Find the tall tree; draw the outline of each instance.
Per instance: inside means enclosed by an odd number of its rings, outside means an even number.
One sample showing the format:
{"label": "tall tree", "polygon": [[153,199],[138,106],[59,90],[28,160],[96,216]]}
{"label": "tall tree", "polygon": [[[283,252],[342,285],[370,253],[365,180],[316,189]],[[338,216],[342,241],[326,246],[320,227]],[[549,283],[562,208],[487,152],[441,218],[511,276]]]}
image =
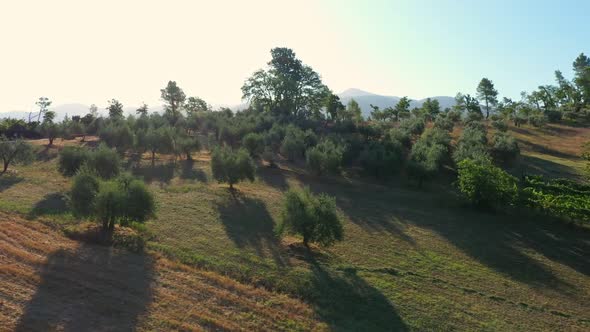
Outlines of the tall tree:
{"label": "tall tree", "polygon": [[498,92],[495,88],[493,82],[487,78],[483,78],[480,82],[477,88],[477,98],[481,101],[485,103],[486,113],[486,120],[489,116],[490,112],[490,106],[494,106],[497,104],[498,100],[497,101]]}
{"label": "tall tree", "polygon": [[50,99],[46,97],[40,97],[38,101],[36,103],[39,107],[39,111],[38,118],[37,122],[40,122],[41,116],[43,114],[48,111],[49,106],[52,104],[52,101],[48,100]]}
{"label": "tall tree", "polygon": [[427,98],[425,102],[423,103],[422,108],[427,115],[432,119],[434,119],[440,112],[440,104],[438,100],[436,99]]}
{"label": "tall tree", "polygon": [[108,104],[107,109],[109,113],[109,117],[114,120],[123,118],[123,104],[117,100],[113,99],[109,101],[108,100]]}
{"label": "tall tree", "polygon": [[184,104],[186,96],[183,90],[179,87],[175,81],[169,81],[167,85],[164,89],[161,89],[161,99],[167,103],[166,107],[166,111],[171,115],[173,119],[178,119],[180,110]]}
{"label": "tall tree", "polygon": [[290,48],[272,48],[271,53],[272,59],[268,64],[268,68],[256,71],[251,77],[247,79],[242,87],[243,98],[269,107],[275,113],[284,115],[309,116],[322,108],[326,95],[330,92],[322,82],[320,76],[310,67],[302,63]]}
{"label": "tall tree", "polygon": [[575,74],[574,82],[583,100],[583,105],[587,106],[590,105],[590,58],[583,53],[581,53],[575,60],[573,63],[573,70]]}
{"label": "tall tree", "polygon": [[149,111],[148,105],[145,103],[143,103],[142,106],[141,106],[136,110],[136,114],[140,115],[141,116],[146,116],[148,113],[148,109]]}
{"label": "tall tree", "polygon": [[347,105],[346,110],[347,117],[348,117],[354,122],[358,124],[359,123],[364,120],[363,119],[362,112],[360,107],[358,103],[353,99],[351,99]]}
{"label": "tall tree", "polygon": [[199,112],[206,112],[211,111],[211,106],[204,100],[198,97],[190,97],[186,100],[186,104],[184,106],[188,114]]}
{"label": "tall tree", "polygon": [[401,118],[406,117],[407,114],[409,114],[410,110],[409,111],[410,105],[410,101],[411,101],[407,96],[403,96],[394,107],[394,111],[397,116]]}
{"label": "tall tree", "polygon": [[344,105],[343,105],[338,96],[332,93],[330,93],[325,99],[325,105],[326,113],[329,117],[331,121],[335,121],[343,116],[342,115],[342,114],[345,109]]}

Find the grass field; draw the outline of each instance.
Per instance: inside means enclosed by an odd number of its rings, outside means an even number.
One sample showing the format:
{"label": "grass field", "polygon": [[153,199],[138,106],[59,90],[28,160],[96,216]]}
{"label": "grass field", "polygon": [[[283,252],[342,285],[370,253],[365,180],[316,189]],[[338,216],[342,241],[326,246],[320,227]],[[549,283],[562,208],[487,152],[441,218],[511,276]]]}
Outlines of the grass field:
{"label": "grass field", "polygon": [[[161,328],[166,321],[173,330],[208,326],[197,319],[185,321],[174,316],[174,312],[201,305],[200,291],[187,295],[184,289],[200,289],[198,274],[220,279],[219,274],[228,275],[215,286],[226,291],[236,285],[268,296],[269,307],[274,308],[274,297],[283,300],[281,309],[294,315],[283,321],[271,321],[264,308],[250,312],[244,324],[233,322],[233,316],[218,315],[215,310],[223,310],[223,300],[213,309],[212,318],[220,329],[262,329],[407,330],[496,330],[525,331],[562,330],[585,331],[590,327],[590,231],[538,217],[482,213],[463,207],[451,189],[434,185],[419,191],[401,179],[384,186],[354,179],[315,177],[284,164],[278,169],[259,168],[256,182],[238,184],[236,193],[211,180],[207,153],[200,153],[194,163],[164,161],[152,168],[146,160],[132,172],[145,178],[156,195],[158,206],[158,217],[146,226],[153,236],[148,240],[146,256],[133,254],[136,260],[149,260],[161,256],[168,258],[159,260],[178,267],[193,286],[185,288],[184,279],[174,279],[166,267],[143,269],[152,271],[174,280],[168,303],[174,302],[175,310],[168,311],[161,307],[167,300],[150,296],[145,307],[162,309],[147,318],[124,318],[124,324],[139,324],[147,329]],[[2,217],[19,219],[15,224],[26,234],[24,219],[38,219],[56,224],[75,223],[67,208],[66,195],[70,180],[57,173],[54,148],[40,153],[40,160],[30,166],[17,167],[18,173],[0,177],[0,211],[7,213]],[[317,192],[325,192],[336,197],[339,213],[344,220],[345,240],[329,249],[316,248],[309,254],[295,238],[277,239],[273,230],[278,220],[283,193],[286,189],[305,185]],[[554,176],[577,177],[583,164],[577,155],[582,142],[588,139],[589,130],[550,125],[547,129],[518,128],[513,132],[520,142],[523,155],[517,170],[537,171]],[[44,251],[49,258],[27,272],[40,279],[51,264],[52,253],[63,249],[53,247]],[[43,292],[43,281],[27,283],[28,292]],[[14,301],[24,308],[35,303],[35,296]],[[11,321],[23,321],[27,314],[21,310]],[[0,245],[14,244],[8,235],[0,239]],[[110,283],[109,279],[97,281],[92,277],[89,282]],[[69,303],[55,309],[67,312]],[[67,239],[59,239],[74,246],[82,246]],[[144,317],[132,311],[126,317]],[[72,248],[66,255],[79,257]],[[29,221],[34,235],[36,223]],[[113,249],[92,247],[97,251]],[[186,263],[191,268],[171,262]]]}

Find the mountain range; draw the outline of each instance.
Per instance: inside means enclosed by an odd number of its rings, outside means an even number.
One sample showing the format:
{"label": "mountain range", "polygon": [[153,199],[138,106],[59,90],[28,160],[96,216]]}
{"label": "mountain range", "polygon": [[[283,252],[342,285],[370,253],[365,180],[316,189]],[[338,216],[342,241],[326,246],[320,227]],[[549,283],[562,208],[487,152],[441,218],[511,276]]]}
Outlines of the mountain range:
{"label": "mountain range", "polygon": [[[358,89],[352,88],[344,91],[338,95],[342,103],[346,106],[352,98],[358,103],[365,117],[369,116],[372,110],[371,105],[375,105],[382,109],[395,106],[401,98],[397,96],[389,96],[376,94]],[[82,116],[88,113],[89,105],[78,103],[71,103],[58,105],[51,107],[52,111],[56,112],[56,119],[61,120],[67,115],[71,117],[77,115]],[[14,118],[27,120],[29,116],[29,112],[17,111],[0,112],[0,118]],[[441,111],[456,104],[453,97],[447,96],[437,96],[429,98],[439,100]],[[421,107],[426,99],[411,100],[410,105],[410,109],[417,107]],[[240,110],[247,107],[247,103],[242,103],[228,107],[234,110]],[[135,114],[135,110],[139,107],[124,107],[124,114]],[[159,105],[150,107],[150,111],[162,112],[164,106]],[[107,115],[106,109],[99,109],[99,114]],[[221,106],[228,106],[226,105],[213,105],[214,110]],[[34,112],[31,118],[36,119],[35,114],[39,114]]]}

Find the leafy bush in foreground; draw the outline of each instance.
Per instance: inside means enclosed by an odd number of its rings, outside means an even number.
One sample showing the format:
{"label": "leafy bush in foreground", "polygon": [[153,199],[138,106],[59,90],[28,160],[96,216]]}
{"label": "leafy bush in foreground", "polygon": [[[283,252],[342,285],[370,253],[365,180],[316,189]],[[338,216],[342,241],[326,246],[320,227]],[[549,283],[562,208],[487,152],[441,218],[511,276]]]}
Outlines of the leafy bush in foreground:
{"label": "leafy bush in foreground", "polygon": [[319,144],[307,150],[306,160],[308,167],[318,174],[323,174],[327,172],[332,173],[339,173],[343,157],[343,149],[335,144],[330,140],[324,140]]}
{"label": "leafy bush in foreground", "polygon": [[501,169],[495,166],[489,161],[477,161],[470,159],[466,159],[459,162],[457,185],[463,197],[472,204],[477,207],[487,209],[493,209],[514,203],[518,193],[517,182],[516,178],[510,175]]}
{"label": "leafy bush in foreground", "polygon": [[89,158],[89,152],[87,149],[80,147],[74,147],[68,146],[63,149],[59,154],[58,169],[61,174],[65,176],[71,176],[75,175],[82,166],[82,165],[86,163]]}

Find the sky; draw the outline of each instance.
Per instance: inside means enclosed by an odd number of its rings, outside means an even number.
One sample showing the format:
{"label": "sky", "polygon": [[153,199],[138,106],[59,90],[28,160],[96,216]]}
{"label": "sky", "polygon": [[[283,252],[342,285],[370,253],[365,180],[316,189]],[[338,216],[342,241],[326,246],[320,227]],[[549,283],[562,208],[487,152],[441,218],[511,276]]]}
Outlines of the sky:
{"label": "sky", "polygon": [[459,91],[473,94],[480,79],[485,76],[492,80],[502,96],[517,97],[521,91],[535,89],[538,85],[553,83],[556,68],[571,78],[571,63],[580,52],[590,53],[590,1],[499,0],[487,1],[303,0],[197,1],[71,0],[8,1],[0,0],[0,111],[31,111],[39,96],[48,96],[56,105],[69,103],[96,104],[103,108],[109,99],[117,98],[127,106],[136,106],[143,102],[153,105],[161,104],[159,91],[170,80],[175,80],[188,96],[198,96],[213,104],[235,105],[241,102],[241,87],[245,79],[268,62],[272,47],[291,47],[304,63],[313,67],[332,90],[337,93],[349,88],[357,88],[379,94],[405,96],[415,99],[431,96],[454,95]]}

